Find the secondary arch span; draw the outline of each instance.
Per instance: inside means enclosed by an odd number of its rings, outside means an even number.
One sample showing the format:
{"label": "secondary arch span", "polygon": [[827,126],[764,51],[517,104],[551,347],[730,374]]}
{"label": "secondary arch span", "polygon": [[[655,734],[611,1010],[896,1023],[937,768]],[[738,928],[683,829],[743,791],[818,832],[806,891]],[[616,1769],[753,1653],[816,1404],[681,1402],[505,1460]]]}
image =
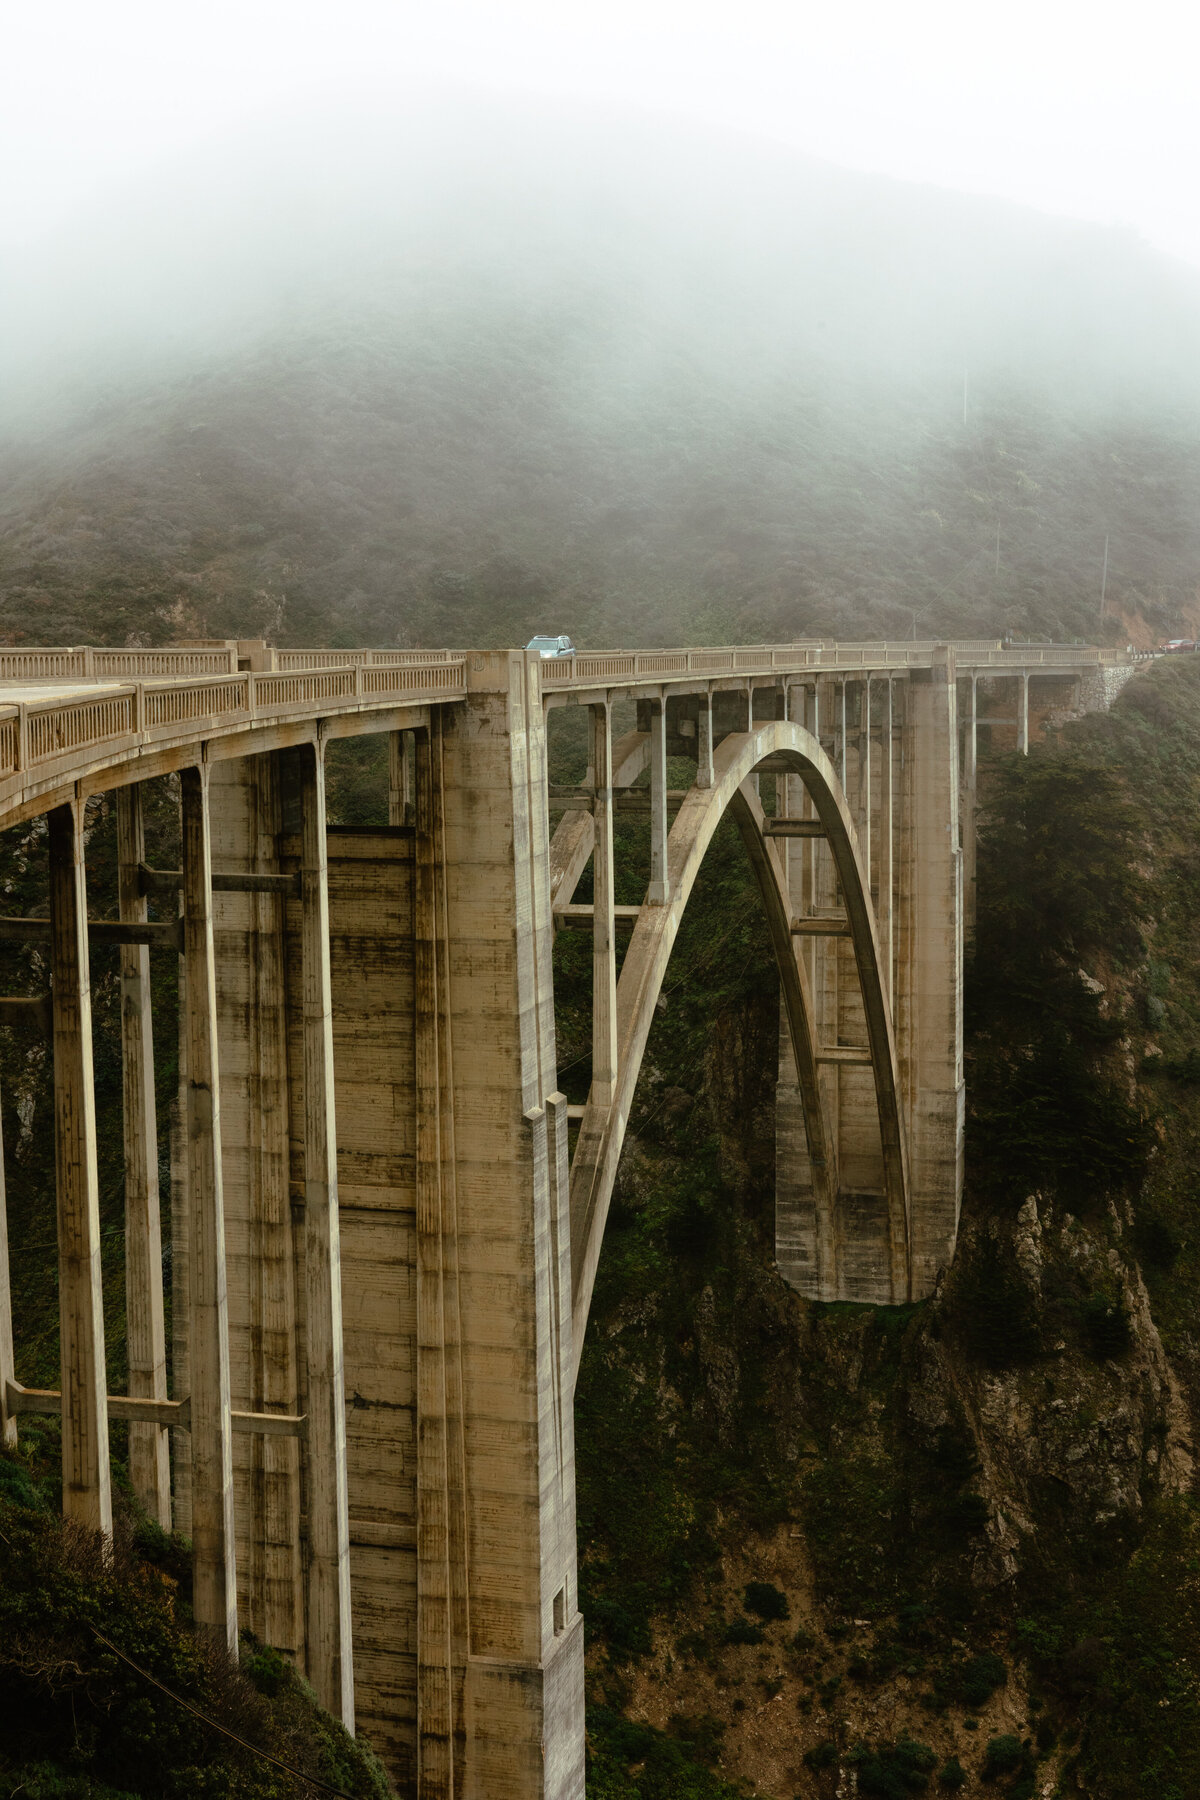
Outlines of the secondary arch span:
{"label": "secondary arch span", "polygon": [[728,810],[740,829],[762,895],[778,967],[802,1098],[822,1243],[831,1243],[836,1177],[819,1076],[823,1048],[816,1040],[813,1008],[804,961],[797,951],[782,860],[774,841],[763,836],[763,815],[749,778],[764,761],[798,776],[807,790],[834,860],[861,989],[882,1148],[892,1290],[896,1301],[908,1298],[910,1279],[909,1192],[895,1041],[884,984],[878,933],[853,822],[833,766],[815,738],[793,721],[772,721],[724,738],[714,754],[714,779],[711,788],[692,787],[683,801],[668,838],[668,902],[642,906],[622,967],[617,991],[618,1065],[612,1104],[604,1108],[588,1097],[571,1171],[572,1299],[576,1366],[581,1353],[604,1229],[638,1076],[672,946],[705,854],[720,820]]}

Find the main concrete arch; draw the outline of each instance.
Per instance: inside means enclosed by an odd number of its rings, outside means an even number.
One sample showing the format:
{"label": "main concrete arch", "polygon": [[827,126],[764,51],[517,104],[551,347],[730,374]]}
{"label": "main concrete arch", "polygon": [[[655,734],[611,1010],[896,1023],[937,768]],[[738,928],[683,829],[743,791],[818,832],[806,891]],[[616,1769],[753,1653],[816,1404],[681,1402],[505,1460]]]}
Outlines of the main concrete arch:
{"label": "main concrete arch", "polygon": [[[813,735],[794,722],[777,720],[725,737],[714,753],[712,786],[688,790],[668,837],[668,901],[641,907],[617,987],[618,1063],[611,1104],[588,1100],[571,1169],[572,1298],[576,1365],[581,1352],[606,1219],[638,1075],[671,949],[705,854],[721,817],[729,810],[739,827],[763,898],[778,966],[801,1092],[823,1242],[830,1244],[836,1177],[819,1076],[821,1062],[868,1060],[873,1075],[883,1161],[893,1299],[908,1298],[911,1262],[907,1162],[900,1111],[897,1056],[873,907],[851,815],[832,764]],[[763,832],[764,818],[749,777],[767,761],[773,769],[797,775],[806,789],[833,860],[861,988],[868,1043],[862,1047],[822,1046],[816,1041],[813,1006],[803,959],[797,952],[786,879],[777,847]]]}

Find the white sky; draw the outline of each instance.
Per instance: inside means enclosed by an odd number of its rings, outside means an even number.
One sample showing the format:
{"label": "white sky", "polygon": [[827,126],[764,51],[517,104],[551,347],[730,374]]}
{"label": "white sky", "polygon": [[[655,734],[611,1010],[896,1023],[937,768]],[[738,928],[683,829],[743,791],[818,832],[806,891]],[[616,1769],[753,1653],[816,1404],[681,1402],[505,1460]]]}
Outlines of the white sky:
{"label": "white sky", "polygon": [[1158,246],[1200,265],[1200,107],[1196,95],[1200,9],[1179,0],[855,0],[371,0],[0,0],[0,247],[38,236],[189,146],[233,134],[312,100],[351,96],[384,106],[416,85],[453,81],[562,97],[610,98],[756,132],[851,167],[1008,197],[1054,212],[1133,227]]}

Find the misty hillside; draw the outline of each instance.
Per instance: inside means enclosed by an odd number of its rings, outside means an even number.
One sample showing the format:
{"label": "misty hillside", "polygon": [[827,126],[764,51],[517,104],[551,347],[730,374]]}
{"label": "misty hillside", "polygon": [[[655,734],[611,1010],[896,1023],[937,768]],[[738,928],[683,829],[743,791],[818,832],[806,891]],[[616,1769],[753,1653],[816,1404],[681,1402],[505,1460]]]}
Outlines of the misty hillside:
{"label": "misty hillside", "polygon": [[[14,642],[267,633],[282,642],[513,642],[538,627],[570,630],[583,643],[993,632],[1149,641],[1200,620],[1200,280],[1122,233],[1047,218],[1009,205],[837,171],[775,148],[622,117],[517,116],[495,106],[416,112],[402,127],[325,125],[247,142],[222,165],[184,167],[5,269],[0,458],[0,635]],[[1107,616],[1098,609],[1105,537],[1109,539]]]}

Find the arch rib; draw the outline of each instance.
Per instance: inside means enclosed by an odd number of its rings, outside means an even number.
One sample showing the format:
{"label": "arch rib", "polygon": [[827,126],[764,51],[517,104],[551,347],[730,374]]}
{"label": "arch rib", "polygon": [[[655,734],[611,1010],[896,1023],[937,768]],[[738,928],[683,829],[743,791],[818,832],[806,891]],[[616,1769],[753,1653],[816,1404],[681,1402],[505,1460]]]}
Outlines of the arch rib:
{"label": "arch rib", "polygon": [[832,1227],[834,1160],[821,1106],[808,979],[792,938],[789,902],[780,857],[762,832],[762,814],[747,778],[767,757],[787,759],[806,786],[829,843],[844,899],[862,993],[880,1126],[893,1294],[897,1300],[908,1298],[910,1233],[906,1155],[900,1115],[897,1059],[874,918],[853,823],[832,765],[812,735],[793,722],[773,721],[725,738],[715,753],[713,787],[689,790],[670,833],[668,856],[670,900],[664,905],[644,905],[633,933],[618,985],[618,1076],[611,1106],[586,1105],[571,1174],[573,1312],[576,1367],[581,1352],[604,1228],[636,1084],[658,996],[682,915],[716,826],[730,808],[746,844],[764,902],[780,973],[801,1090],[820,1223]]}

